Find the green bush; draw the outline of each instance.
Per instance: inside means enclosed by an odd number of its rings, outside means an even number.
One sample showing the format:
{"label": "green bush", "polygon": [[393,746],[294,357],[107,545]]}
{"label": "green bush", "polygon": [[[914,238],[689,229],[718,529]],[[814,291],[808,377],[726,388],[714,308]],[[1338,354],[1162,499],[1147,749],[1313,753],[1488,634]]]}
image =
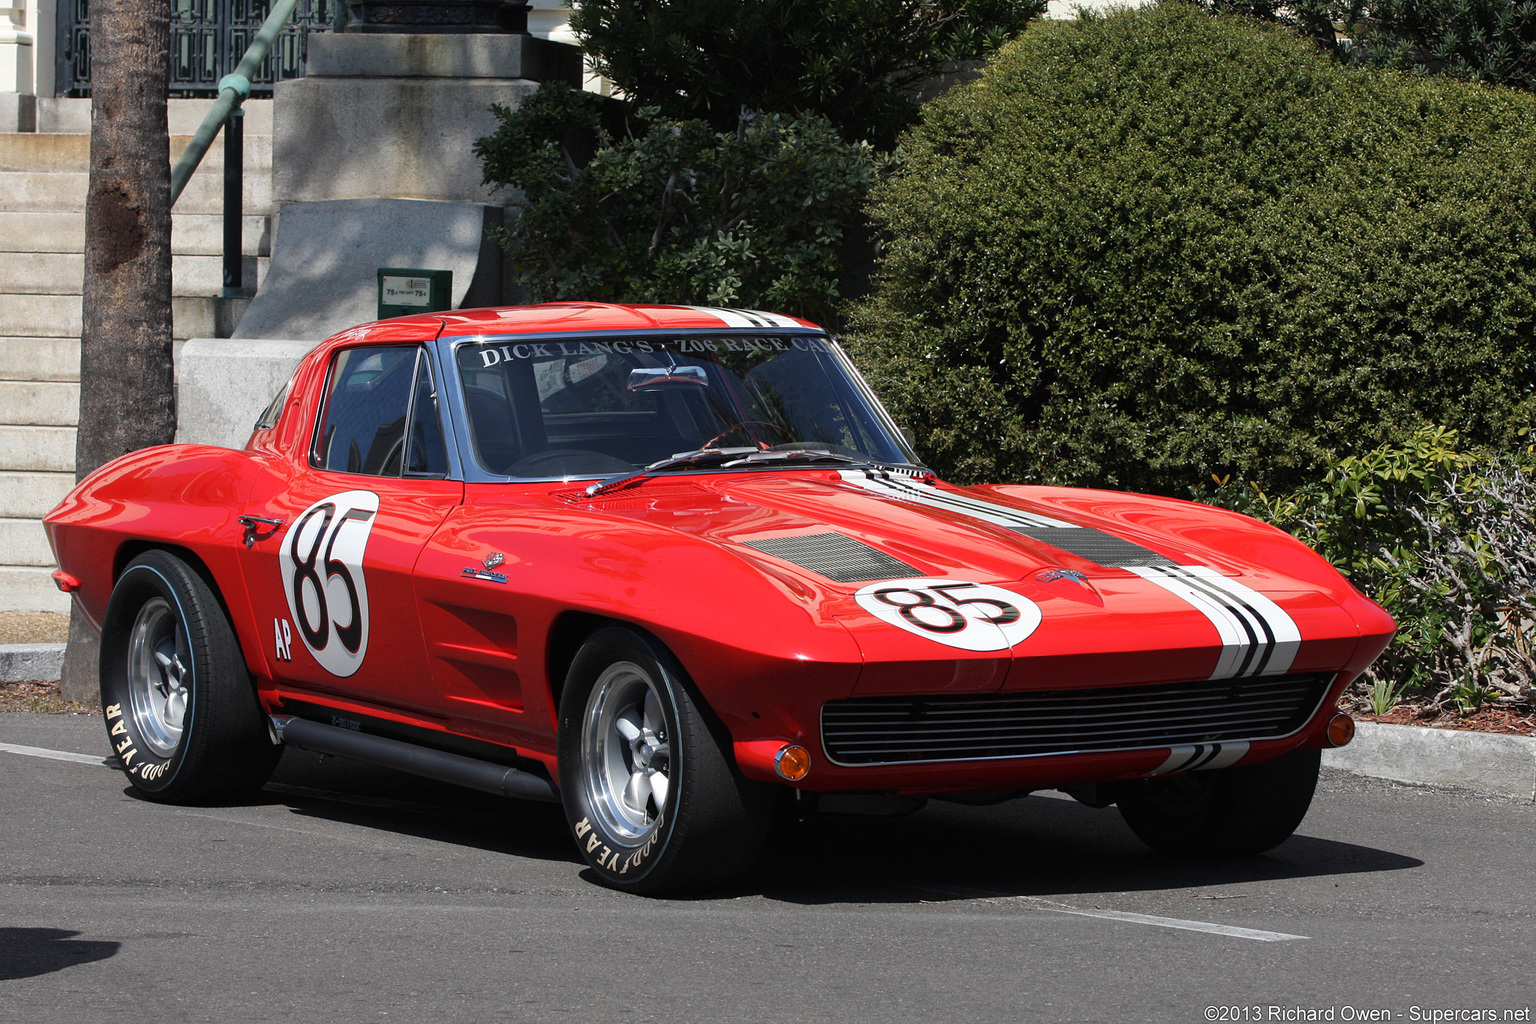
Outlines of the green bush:
{"label": "green bush", "polygon": [[856,220],[866,193],[887,162],[866,144],[846,144],[823,119],[741,114],[735,132],[716,133],[702,120],[675,121],[643,109],[613,134],[603,127],[605,100],[548,84],[514,110],[497,105],[498,131],[476,142],[487,182],[521,189],[525,202],[503,238],[525,290],[534,301],[577,299],[761,307],[829,321],[839,296],[840,250],[844,225]]}
{"label": "green bush", "polygon": [[1186,0],[1214,13],[1234,13],[1291,26],[1341,59],[1352,62],[1411,69],[1536,91],[1536,0]]}
{"label": "green bush", "polygon": [[981,80],[934,101],[905,141],[901,171],[873,194],[873,214],[888,236],[876,296],[855,310],[849,344],[933,466],[952,478],[1084,483],[1179,494],[1213,474],[1249,479],[1280,493],[1322,475],[1332,459],[1410,437],[1428,423],[1452,426],[1467,444],[1507,448],[1536,415],[1536,96],[1468,83],[1343,67],[1288,31],[1168,4],[1070,23],[1037,25],[1000,52]]}
{"label": "green bush", "polygon": [[1268,520],[1312,545],[1397,619],[1400,632],[1388,652],[1375,663],[1360,687],[1379,713],[1404,695],[1424,704],[1466,711],[1494,699],[1529,705],[1536,703],[1536,548],[1530,536],[1536,523],[1536,448],[1528,447],[1517,456],[1461,451],[1456,433],[1432,426],[1417,433],[1401,446],[1386,446],[1335,461],[1320,480],[1283,495],[1271,496],[1254,487],[1229,480],[1195,493],[1195,497]]}
{"label": "green bush", "polygon": [[740,109],[827,117],[849,140],[886,140],[916,117],[912,86],[953,62],[979,59],[1016,34],[1045,8],[1044,0],[734,0],[573,0],[572,26],[599,70],[637,103],[657,106],[667,117],[708,120],[718,130],[733,129]]}

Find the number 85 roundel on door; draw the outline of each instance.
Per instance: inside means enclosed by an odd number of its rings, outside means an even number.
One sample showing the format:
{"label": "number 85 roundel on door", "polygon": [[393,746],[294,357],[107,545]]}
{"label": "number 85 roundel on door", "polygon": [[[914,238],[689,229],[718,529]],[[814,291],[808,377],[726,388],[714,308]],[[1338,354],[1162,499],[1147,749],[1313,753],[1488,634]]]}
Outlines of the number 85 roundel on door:
{"label": "number 85 roundel on door", "polygon": [[288,608],[301,640],[322,668],[336,676],[345,677],[357,672],[366,653],[369,633],[369,602],[362,560],[379,505],[378,494],[357,489],[321,498],[298,515],[284,537],[279,560]]}

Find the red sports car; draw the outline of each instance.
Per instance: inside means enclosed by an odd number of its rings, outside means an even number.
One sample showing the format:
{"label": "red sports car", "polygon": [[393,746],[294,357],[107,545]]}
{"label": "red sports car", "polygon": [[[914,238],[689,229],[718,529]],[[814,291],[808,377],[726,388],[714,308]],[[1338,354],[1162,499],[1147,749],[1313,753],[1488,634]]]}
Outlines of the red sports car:
{"label": "red sports car", "polygon": [[1322,747],[1347,742],[1353,726],[1334,701],[1392,639],[1395,623],[1316,554],[1283,532],[1229,512],[1171,499],[1046,486],[949,486],[924,467],[834,340],[805,320],[747,310],[573,303],[410,316],[347,330],[313,349],[240,451],[188,444],[136,451],[91,474],[46,519],[62,586],[100,629],[105,724],[131,785],[153,800],[210,800],[260,788],[285,744],[348,756],[506,795],[562,802],[578,847],[605,883],[647,892],[706,884],[736,874],[758,854],[775,801],[851,793],[988,799],[1057,787],[1099,807],[1115,802],[1136,834],[1162,851],[1222,855],[1266,850],[1293,833],[1311,801]]}

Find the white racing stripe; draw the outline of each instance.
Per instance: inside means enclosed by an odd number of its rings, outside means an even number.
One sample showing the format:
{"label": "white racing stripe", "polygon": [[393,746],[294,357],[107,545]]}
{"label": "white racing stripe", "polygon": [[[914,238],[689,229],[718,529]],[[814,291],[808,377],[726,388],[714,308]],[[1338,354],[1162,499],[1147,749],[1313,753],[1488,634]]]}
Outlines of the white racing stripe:
{"label": "white racing stripe", "polygon": [[[1103,534],[1112,545],[1082,549],[1109,560],[1099,563],[1129,570],[1186,602],[1204,615],[1216,630],[1223,648],[1209,679],[1286,674],[1300,646],[1300,631],[1288,614],[1266,596],[1206,566],[1169,564],[1123,564],[1124,553],[1115,558],[1115,541],[1134,549],[1134,543],[1110,534],[965,495],[948,492],[919,481],[868,470],[844,470],[839,475],[849,483],[881,496],[939,509],[1061,544],[1062,538],[1029,531],[1068,529],[1082,531],[1082,535]],[[1159,561],[1168,562],[1163,556],[1147,551]]]}
{"label": "white racing stripe", "polygon": [[96,755],[91,755],[4,743],[0,743],[0,752],[5,752],[35,757],[92,765],[116,768],[118,766],[115,760]]}
{"label": "white racing stripe", "polygon": [[843,470],[839,475],[846,481],[876,494],[944,510],[1011,529],[1020,528],[1080,529],[1079,525],[992,503],[965,495],[941,491],[934,487],[904,478],[862,470]]}
{"label": "white racing stripe", "polygon": [[1267,597],[1205,566],[1147,566],[1127,568],[1150,582],[1181,598],[1205,615],[1221,636],[1223,650],[1210,679],[1283,674],[1289,670],[1300,644],[1300,631],[1288,614]]}
{"label": "white racing stripe", "polygon": [[777,314],[760,311],[719,307],[686,306],[682,307],[700,313],[714,316],[722,321],[726,326],[740,328],[765,328],[769,327],[786,328],[803,326],[795,321]]}

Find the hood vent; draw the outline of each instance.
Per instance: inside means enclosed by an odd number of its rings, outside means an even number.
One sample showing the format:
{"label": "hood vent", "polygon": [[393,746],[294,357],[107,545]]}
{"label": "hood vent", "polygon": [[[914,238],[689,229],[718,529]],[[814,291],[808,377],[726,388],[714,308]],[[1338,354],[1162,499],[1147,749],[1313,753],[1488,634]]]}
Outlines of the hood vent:
{"label": "hood vent", "polygon": [[881,580],[917,577],[923,575],[916,568],[855,539],[833,532],[819,534],[793,536],[741,542],[748,546],[841,583],[868,582]]}
{"label": "hood vent", "polygon": [[1010,530],[1065,551],[1101,566],[1124,567],[1172,566],[1178,563],[1158,553],[1129,541],[1096,529],[1084,527],[1056,528],[1040,526],[1009,526]]}

